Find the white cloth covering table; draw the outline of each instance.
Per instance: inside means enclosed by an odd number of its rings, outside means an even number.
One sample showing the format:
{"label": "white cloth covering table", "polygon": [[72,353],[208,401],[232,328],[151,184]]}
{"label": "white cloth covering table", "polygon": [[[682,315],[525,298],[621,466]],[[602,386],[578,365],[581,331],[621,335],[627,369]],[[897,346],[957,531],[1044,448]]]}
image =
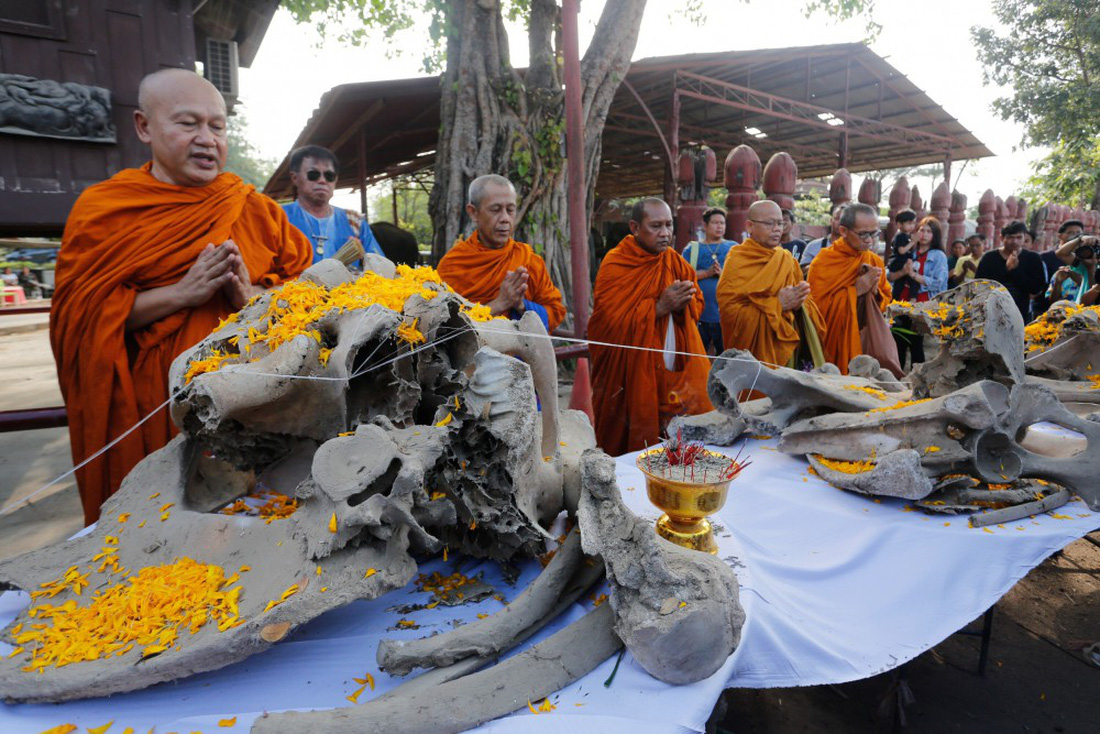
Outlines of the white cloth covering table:
{"label": "white cloth covering table", "polygon": [[[614,665],[614,658],[550,699],[557,709],[533,716],[526,708],[478,730],[496,732],[699,732],[725,687],[786,687],[845,682],[873,676],[908,661],[981,615],[1031,569],[1059,548],[1100,527],[1100,518],[1077,499],[1052,513],[984,530],[970,528],[964,516],[929,516],[898,500],[875,500],[838,490],[807,473],[806,461],[776,452],[774,440],[750,440],[746,453],[753,462],[732,485],[727,504],[716,518],[720,554],[738,573],[747,620],[739,647],[719,672],[695,685],[672,687],[651,678],[626,654],[610,688],[603,685]],[[132,726],[136,732],[244,732],[263,710],[326,708],[353,705],[344,698],[359,686],[352,680],[371,672],[377,687],[360,695],[360,705],[400,682],[377,670],[375,652],[379,638],[424,636],[502,607],[497,599],[455,608],[443,607],[402,615],[394,606],[428,601],[428,595],[409,587],[374,601],[354,603],[312,621],[270,650],[224,669],[126,694],[56,705],[0,705],[0,733],[19,734],[70,722],[84,729],[115,721],[111,733]],[[536,562],[527,563],[515,586],[506,585],[495,565],[451,557],[448,564],[438,558],[424,564],[421,571],[479,573],[510,600],[541,570]],[[617,459],[618,479],[625,501],[636,512],[654,520],[659,512],[646,499],[643,479],[631,454]],[[24,592],[0,594],[0,625],[7,624],[28,601]],[[593,608],[593,601],[587,598],[526,644],[534,644]],[[413,619],[421,629],[392,629],[401,617]],[[217,721],[234,717],[235,727],[220,728]],[[0,655],[11,650],[0,642]]]}

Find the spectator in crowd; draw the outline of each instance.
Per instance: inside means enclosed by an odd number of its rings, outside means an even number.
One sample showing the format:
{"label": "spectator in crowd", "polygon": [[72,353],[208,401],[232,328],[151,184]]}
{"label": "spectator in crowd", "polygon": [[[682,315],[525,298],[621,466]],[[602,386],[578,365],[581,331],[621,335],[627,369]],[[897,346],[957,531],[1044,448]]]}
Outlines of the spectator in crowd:
{"label": "spectator in crowd", "polygon": [[24,291],[24,295],[29,299],[38,299],[43,297],[44,292],[51,290],[49,286],[37,280],[29,266],[24,266],[21,271],[18,277],[18,282]]}
{"label": "spectator in crowd", "polygon": [[1100,298],[1100,286],[1097,282],[1098,251],[1100,251],[1100,237],[1079,236],[1060,245],[1055,251],[1060,261],[1064,263],[1053,275],[1047,294],[1050,301],[1067,300],[1087,306],[1095,305]]}
{"label": "spectator in crowd", "polygon": [[[929,216],[921,220],[914,233],[911,241],[905,245],[913,248],[901,269],[888,275],[890,280],[906,282],[899,291],[895,289],[895,301],[926,302],[946,289],[948,284],[947,258],[943,250],[941,225],[935,217]],[[911,355],[912,364],[924,362],[923,337],[918,334],[900,334],[895,331],[894,336],[897,346],[899,362],[904,366],[907,350]],[[895,318],[895,325],[913,332],[910,318],[903,316]]]}
{"label": "spectator in crowd", "polygon": [[[731,252],[718,284],[718,297],[726,348],[746,349],[762,362],[772,365],[803,367],[801,360],[795,359],[804,341],[819,339],[825,330],[820,314],[810,295],[810,289],[795,258],[781,244],[782,213],[777,203],[767,200],[754,202],[748,210],[747,227],[749,237]],[[813,335],[806,337],[806,329],[812,329]]]}
{"label": "spectator in crowd", "polygon": [[[1050,268],[1042,258],[1040,251],[1040,241],[1035,230],[1027,229],[1023,234],[1021,249],[1032,252],[1040,256],[1040,261],[1043,265],[1043,278],[1045,283],[1049,285],[1056,270]],[[1049,286],[1031,297],[1029,309],[1030,318],[1033,319],[1046,312],[1051,302],[1048,297],[1050,290]]]}
{"label": "spectator in crowd", "polygon": [[1045,268],[1039,255],[1021,248],[1029,228],[1022,222],[1014,220],[1001,229],[1002,244],[1000,248],[988,252],[982,257],[975,274],[976,278],[994,280],[1007,288],[1026,323],[1031,320],[1030,307],[1031,297],[1046,290]]}
{"label": "spectator in crowd", "polygon": [[[917,221],[917,215],[914,210],[907,208],[898,212],[894,219],[896,230],[895,234],[887,249],[884,253],[884,259],[889,262],[900,249],[907,246],[916,227]],[[905,253],[910,252],[906,248]]]}
{"label": "spectator in crowd", "polygon": [[1084,231],[1084,224],[1079,220],[1071,219],[1062,223],[1058,230],[1058,244],[1040,254],[1046,269],[1048,283],[1053,276],[1065,263],[1058,257],[1057,252],[1060,246],[1082,235]]}
{"label": "spectator in crowd", "polygon": [[[166,410],[169,367],[176,356],[210,334],[220,321],[267,288],[298,276],[310,263],[309,242],[275,202],[224,169],[227,155],[226,106],[220,91],[193,71],[171,68],[152,73],[140,82],[134,120],[137,137],[151,148],[151,161],[138,169],[127,169],[82,191],[67,219],[56,267],[56,288],[50,316],[50,337],[68,417],[73,463],[79,464],[117,438],[109,453],[76,470],[86,523],[95,522],[104,501],[140,459],[165,445],[177,431]],[[130,431],[142,419],[141,430]]]}
{"label": "spectator in crowd", "polygon": [[705,210],[702,216],[704,224],[704,236],[702,241],[691,241],[682,253],[695,272],[698,284],[704,298],[704,309],[697,324],[707,354],[719,354],[723,349],[723,338],[718,306],[715,296],[716,287],[731,247],[738,243],[724,238],[726,223],[726,210],[716,207]]}
{"label": "spectator in crowd", "polygon": [[672,248],[673,217],[665,201],[647,197],[633,205],[629,234],[603,258],[594,284],[594,303],[588,330],[592,364],[593,404],[597,445],[612,456],[654,445],[674,415],[703,413],[713,409],[705,388],[710,367],[696,324],[705,303],[690,265]]}
{"label": "spectator in crowd", "polygon": [[947,258],[947,263],[949,271],[953,271],[959,259],[967,253],[967,245],[964,239],[960,238],[954,240],[951,244],[950,251]]}
{"label": "spectator in crowd", "polygon": [[283,207],[291,223],[306,235],[311,242],[313,262],[332,257],[352,239],[359,241],[365,252],[384,256],[381,248],[375,240],[366,217],[358,213],[331,205],[340,164],[334,153],[321,146],[307,145],[293,151],[289,160],[290,177],[296,192],[296,199]]}
{"label": "spectator in crowd", "polygon": [[821,250],[828,247],[832,242],[841,236],[839,226],[841,215],[848,204],[837,204],[831,211],[829,230],[823,237],[810,241],[806,246],[799,261],[805,273],[810,264]]}
{"label": "spectator in crowd", "polygon": [[889,256],[885,258],[887,265],[887,277],[892,286],[892,296],[894,300],[908,300],[901,294],[912,286],[916,286],[915,282],[908,276],[908,272],[915,247],[912,236],[917,224],[915,211],[908,209],[904,209],[895,216],[895,224],[897,230],[889,248]]}
{"label": "spectator in crowd", "polygon": [[513,239],[517,205],[517,196],[513,184],[503,176],[488,174],[474,179],[468,187],[466,212],[475,225],[474,231],[465,240],[458,242],[444,255],[438,266],[438,273],[456,292],[470,300],[489,306],[492,315],[518,319],[527,311],[537,314],[549,333],[558,327],[565,315],[565,309],[560,292],[551,280],[544,261],[530,245]]}
{"label": "spectator in crowd", "polygon": [[797,219],[793,211],[786,209],[782,209],[783,223],[784,223],[780,241],[783,248],[790,252],[797,262],[806,248],[807,244],[804,240],[792,237],[793,227],[797,223]]}
{"label": "spectator in crowd", "polygon": [[4,286],[18,286],[18,276],[14,272],[12,267],[4,267],[3,272],[0,276],[0,282],[2,282]]}
{"label": "spectator in crowd", "polygon": [[977,232],[966,238],[967,253],[958,259],[951,274],[952,286],[957,286],[973,278],[976,272],[978,264],[985,252],[986,239],[984,234]]}
{"label": "spectator in crowd", "polygon": [[[863,352],[858,308],[859,296],[870,295],[880,314],[889,303],[891,294],[882,259],[872,249],[879,235],[877,211],[866,204],[852,204],[844,209],[838,223],[840,234],[831,247],[823,249],[810,266],[808,277],[812,296],[822,314],[826,331],[822,344],[825,360],[837,366],[842,374],[847,374],[850,360]],[[889,348],[896,362],[896,349],[891,341]]]}

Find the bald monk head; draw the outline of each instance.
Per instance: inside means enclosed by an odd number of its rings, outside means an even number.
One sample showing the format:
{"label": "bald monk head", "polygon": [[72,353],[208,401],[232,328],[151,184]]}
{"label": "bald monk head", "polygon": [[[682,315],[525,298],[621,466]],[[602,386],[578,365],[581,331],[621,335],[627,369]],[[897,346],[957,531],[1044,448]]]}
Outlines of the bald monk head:
{"label": "bald monk head", "polygon": [[144,77],[139,87],[139,109],[134,112],[134,121],[138,138],[151,147],[153,163],[151,174],[162,182],[183,186],[203,186],[213,182],[225,167],[227,152],[227,116],[225,102],[220,92],[209,82],[194,72],[182,69],[164,69]]}
{"label": "bald monk head", "polygon": [[749,208],[747,214],[747,230],[749,235],[755,242],[769,248],[775,248],[781,244],[784,222],[782,210],[775,202],[768,200],[761,200],[753,203]]}
{"label": "bald monk head", "polygon": [[630,230],[638,244],[647,251],[653,254],[660,254],[672,244],[673,224],[672,213],[667,203],[660,199],[652,197],[647,197],[637,202],[633,207],[629,224]]}

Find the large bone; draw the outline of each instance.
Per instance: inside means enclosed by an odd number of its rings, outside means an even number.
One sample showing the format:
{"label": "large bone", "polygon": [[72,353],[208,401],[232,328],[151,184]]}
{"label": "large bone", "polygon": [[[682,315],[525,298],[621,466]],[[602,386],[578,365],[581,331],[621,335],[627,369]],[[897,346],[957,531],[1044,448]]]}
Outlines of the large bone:
{"label": "large bone", "polygon": [[[939,397],[976,382],[988,379],[1009,383],[1023,382],[1024,368],[1022,355],[1023,335],[1023,321],[1013,300],[1004,287],[988,280],[971,280],[924,303],[892,305],[889,310],[891,316],[907,315],[920,336],[931,334],[937,336],[940,344],[937,354],[923,363],[915,365],[909,375],[915,398]],[[950,307],[944,319],[936,315],[945,305]]]}
{"label": "large bone", "polygon": [[704,679],[719,669],[737,646],[746,616],[738,601],[738,581],[731,568],[711,554],[684,549],[658,537],[650,523],[635,516],[623,503],[615,481],[614,460],[595,448],[582,457],[583,491],[578,515],[585,552],[598,554],[604,559],[610,587],[610,605],[615,611],[615,629],[639,664],[654,677],[671,684],[685,684]]}
{"label": "large bone", "polygon": [[[183,436],[177,438],[139,463],[104,506],[99,525],[87,535],[0,563],[0,588],[37,589],[40,584],[60,577],[74,564],[84,571],[112,534],[119,539],[117,555],[121,565],[134,573],[145,567],[171,563],[185,556],[199,562],[223,566],[227,577],[246,564],[253,570],[241,573],[240,626],[222,632],[210,621],[194,634],[181,634],[176,647],[142,660],[141,645],[124,654],[45,669],[42,674],[23,672],[24,656],[0,659],[0,691],[7,702],[62,701],[129,691],[203,671],[214,670],[264,650],[304,622],[356,599],[370,599],[405,585],[415,575],[416,565],[408,554],[407,528],[392,526],[387,541],[343,547],[319,559],[307,553],[308,537],[328,530],[304,527],[300,514],[268,524],[258,517],[244,517],[196,511],[188,497],[197,447]],[[125,583],[126,575],[89,572],[90,587],[81,597],[68,590],[47,601],[55,606],[71,600],[83,606],[89,603],[92,592],[109,584]],[[268,601],[276,600],[294,583],[300,590],[267,612]],[[12,624],[34,624],[24,610]],[[162,522],[162,506],[174,503]],[[2,634],[11,643],[11,625]],[[130,516],[124,524],[117,519],[125,513]],[[378,571],[365,579],[366,569]],[[203,488],[201,494],[206,497],[212,488]]]}
{"label": "large bone", "polygon": [[[28,590],[58,578],[74,565],[84,568],[113,535],[121,538],[117,558],[130,573],[190,556],[196,561],[220,566],[231,577],[242,565],[241,626],[220,633],[213,624],[178,639],[178,645],[139,661],[140,647],[121,655],[46,669],[41,675],[21,672],[26,655],[0,660],[0,693],[12,700],[62,700],[131,690],[237,661],[286,636],[296,626],[329,609],[404,586],[417,570],[410,552],[432,553],[443,543],[472,555],[507,560],[540,552],[547,533],[539,524],[559,515],[567,482],[579,485],[579,453],[595,441],[579,412],[560,417],[556,409],[556,363],[540,322],[531,314],[519,324],[500,320],[483,339],[469,313],[470,303],[439,285],[426,282],[404,302],[401,314],[377,304],[340,312],[333,307],[310,326],[321,338],[301,334],[272,350],[255,335],[268,328],[266,308],[285,291],[273,288],[172,364],[173,416],[184,434],[137,466],[105,508],[100,525],[89,536],[0,564],[0,583]],[[292,517],[270,521],[216,512],[259,484],[297,498],[299,504]],[[344,265],[328,260],[305,272],[303,279],[330,289],[352,280]],[[236,351],[240,352],[214,370],[185,381],[191,360]],[[390,278],[393,264],[367,256],[364,265]],[[92,571],[92,589],[124,580]],[[88,602],[65,590],[51,603]],[[521,354],[523,362],[487,346],[488,341]],[[535,396],[537,382],[544,397],[540,416]]]}
{"label": "large bone", "polygon": [[491,668],[431,688],[394,696],[383,697],[357,706],[318,712],[290,712],[264,715],[253,723],[253,734],[298,734],[304,731],[321,731],[327,734],[447,734],[463,731],[525,707],[527,703],[546,697],[584,676],[621,648],[622,643],[613,630],[613,615],[609,605],[603,605],[544,641]]}
{"label": "large bone", "polygon": [[575,572],[582,557],[579,531],[574,529],[559,548],[544,571],[513,601],[498,613],[438,635],[409,641],[399,640],[382,640],[378,645],[377,660],[380,668],[394,675],[405,675],[418,667],[443,667],[470,656],[485,657],[498,654],[512,646],[515,639],[546,615],[558,599]]}
{"label": "large bone", "polygon": [[445,667],[433,668],[409,679],[379,698],[400,696],[433,688],[443,683],[458,679],[493,663],[509,650],[524,642],[560,615],[582,597],[587,595],[592,588],[604,578],[604,566],[600,558],[586,557],[585,562],[580,565],[574,575],[563,589],[557,601],[543,616],[512,639],[508,647],[485,655],[466,657]]}
{"label": "large bone", "polygon": [[1063,301],[1053,304],[1048,312],[1040,317],[1040,321],[1055,325],[1059,330],[1059,338],[1047,348],[1032,349],[1030,344],[1025,362],[1028,373],[1057,380],[1083,380],[1100,374],[1100,316],[1095,309],[1084,309],[1073,303]]}
{"label": "large bone", "polygon": [[[742,350],[726,350],[711,369],[708,379],[708,394],[718,413],[743,421],[751,432],[776,435],[798,418],[828,412],[860,412],[875,408],[893,406],[900,398],[885,391],[884,385],[875,380],[836,374],[811,374],[783,367],[768,367],[757,361],[750,352]],[[739,395],[750,390],[764,394],[766,399],[740,402]],[[723,430],[728,436],[733,434],[734,426],[730,425],[714,431]],[[673,427],[689,424],[674,422]]]}
{"label": "large bone", "polygon": [[[1084,420],[1067,410],[1049,389],[1039,384],[1026,383],[1008,387],[986,380],[969,386],[947,396],[879,413],[863,414],[835,414],[806,419],[787,428],[778,446],[785,453],[816,455],[848,461],[876,461],[881,465],[890,453],[911,450],[919,454],[921,471],[928,477],[967,472],[991,484],[1007,484],[1021,477],[1036,477],[1056,482],[1073,490],[1094,510],[1100,508],[1100,489],[1094,480],[1100,473],[1100,457],[1093,450],[1067,458],[1047,457],[1029,449],[1018,440],[1033,423],[1050,422],[1082,434],[1092,447],[1100,443],[1100,423]],[[885,482],[871,482],[872,474],[862,489],[890,495],[896,488]]]}

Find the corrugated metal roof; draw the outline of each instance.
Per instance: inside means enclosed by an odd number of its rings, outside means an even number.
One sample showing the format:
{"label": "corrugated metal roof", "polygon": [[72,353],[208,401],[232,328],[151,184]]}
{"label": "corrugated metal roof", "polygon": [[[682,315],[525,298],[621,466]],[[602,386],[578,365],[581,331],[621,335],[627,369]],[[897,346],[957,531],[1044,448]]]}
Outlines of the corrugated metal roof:
{"label": "corrugated metal roof", "polygon": [[[669,140],[669,119],[674,89],[680,100],[679,147],[703,143],[715,149],[721,161],[731,148],[744,142],[754,148],[764,163],[774,152],[787,151],[795,158],[802,178],[830,175],[838,168],[842,135],[847,134],[847,169],[854,172],[941,162],[949,155],[954,161],[993,155],[975,136],[893,66],[861,43],[657,57],[636,61],[614,98],[604,133],[597,196],[611,198],[661,193],[667,164],[662,136]],[[327,92],[294,146],[313,143],[332,149],[341,161],[340,188],[358,185],[360,146],[364,153],[366,179],[370,182],[433,165],[438,134],[440,96],[439,77],[340,85]],[[275,196],[289,196],[291,191],[285,158],[264,190]],[[660,134],[631,89],[637,93],[661,129]]]}

